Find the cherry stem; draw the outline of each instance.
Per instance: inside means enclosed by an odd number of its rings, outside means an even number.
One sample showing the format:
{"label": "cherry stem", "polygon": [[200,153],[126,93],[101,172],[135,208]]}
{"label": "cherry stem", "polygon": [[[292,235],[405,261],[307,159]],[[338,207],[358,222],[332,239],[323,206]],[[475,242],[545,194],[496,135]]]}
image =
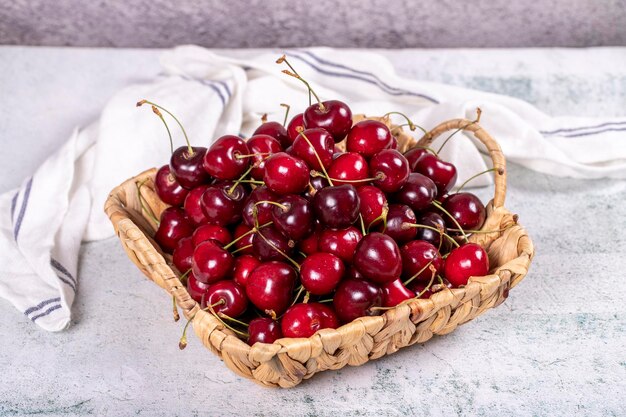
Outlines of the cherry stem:
{"label": "cherry stem", "polygon": [[288,104],[282,103],[279,105],[283,107],[286,109],[284,118],[283,127],[286,127],[289,113],[290,111],[290,107]]}
{"label": "cherry stem", "polygon": [[376,218],[368,225],[367,230],[368,234],[373,225],[377,224],[378,222],[382,220],[383,222],[383,234],[387,227],[387,221],[388,209],[389,211],[387,204],[385,204],[382,209],[381,215]]}
{"label": "cherry stem", "polygon": [[313,151],[320,166],[324,175],[328,181],[330,186],[334,186],[334,185],[325,168],[317,151],[308,138],[304,133],[304,131],[299,132]]}
{"label": "cherry stem", "polygon": [[[187,340],[186,333],[189,326],[194,319],[196,315],[197,315],[199,310],[190,317],[184,327],[182,336],[181,337],[179,341],[179,349],[182,350],[186,348],[187,344]],[[201,310],[205,311],[210,308],[217,305],[224,304],[226,304],[225,303],[224,299],[219,299],[221,300],[211,306],[209,306]]]}
{"label": "cherry stem", "polygon": [[139,107],[144,104],[149,104],[165,112],[171,116],[177,123],[181,129],[184,135],[188,148],[188,153],[190,156],[194,154],[194,152],[189,140],[186,132],[182,124],[170,111],[159,105],[153,102],[144,99],[137,102],[136,106]]}
{"label": "cherry stem", "polygon": [[456,219],[440,204],[436,201],[433,201],[432,204],[437,208],[447,215],[454,223],[457,227],[461,233],[465,241],[469,243],[468,237],[467,236],[465,232]]}
{"label": "cherry stem", "polygon": [[153,105],[152,108],[153,113],[157,115],[160,118],[164,125],[167,131],[169,139],[171,151],[172,154],[174,152],[173,141],[172,135],[168,125],[165,120],[162,114],[157,107]]}
{"label": "cherry stem", "polygon": [[309,83],[300,76],[294,68],[288,61],[285,55],[283,55],[275,62],[278,64],[285,63],[289,67],[291,71],[283,70],[282,72],[299,80],[304,83],[308,90],[310,95],[312,93],[318,102],[320,111],[325,112],[326,110],[325,106],[324,106],[319,97],[311,87]]}
{"label": "cherry stem", "polygon": [[178,312],[176,301],[176,299],[174,295],[172,295],[172,299],[173,311],[174,321],[177,322],[180,320],[180,316]]}
{"label": "cherry stem", "polygon": [[404,229],[409,228],[422,228],[432,230],[438,232],[440,235],[445,237],[452,243],[457,247],[459,247],[459,245],[452,237],[442,231],[444,230],[442,229],[430,226],[420,224],[406,223],[406,222],[402,224],[402,228]]}
{"label": "cherry stem", "polygon": [[430,133],[427,131],[422,127],[418,125],[417,125],[410,120],[408,116],[407,116],[403,113],[396,111],[392,111],[387,113],[383,116],[383,118],[387,118],[392,114],[400,115],[401,116],[406,119],[406,120],[411,131],[413,131],[417,128],[419,128],[424,134],[428,135]]}
{"label": "cherry stem", "polygon": [[248,324],[227,315],[222,312],[218,312],[217,314],[220,318],[228,320],[241,325],[245,327],[248,327]]}
{"label": "cherry stem", "polygon": [[426,146],[416,145],[411,148],[414,148],[423,149],[431,153],[436,156],[438,156],[438,154],[435,150],[430,147]]}
{"label": "cherry stem", "polygon": [[263,153],[247,154],[241,155],[243,154],[236,154],[235,157],[237,159],[241,159],[258,156],[264,156],[269,155],[272,153],[270,152],[266,152],[268,153]]}
{"label": "cherry stem", "polygon": [[307,304],[309,301],[310,296],[310,292],[308,291],[307,290],[303,299],[303,304]]}
{"label": "cherry stem", "polygon": [[364,237],[367,233],[367,230],[366,230],[363,217],[361,213],[359,213],[359,218],[360,220],[361,230]]}
{"label": "cherry stem", "polygon": [[376,177],[370,178],[361,179],[353,180],[341,179],[333,178],[329,178],[324,174],[320,172],[315,170],[311,170],[309,174],[313,177],[323,177],[328,179],[334,181],[342,183],[364,183],[384,179],[384,174],[379,172]]}
{"label": "cherry stem", "polygon": [[298,291],[295,297],[290,306],[293,306],[297,301],[304,290],[304,288],[301,284],[298,289]]}
{"label": "cherry stem", "polygon": [[254,204],[255,207],[262,204],[270,204],[278,207],[282,209],[283,213],[284,212],[288,211],[289,207],[287,207],[287,206],[277,202],[268,200],[261,200],[263,201],[259,201]]}
{"label": "cherry stem", "polygon": [[[419,298],[428,291],[431,287],[433,283],[436,274],[436,270],[435,268],[431,266],[432,275],[430,280],[427,286],[418,294],[417,294],[415,298]],[[439,277],[440,278],[438,274],[437,277]]]}
{"label": "cherry stem", "polygon": [[260,229],[268,226],[274,223],[271,221],[260,226],[252,228],[223,247],[224,249],[228,249],[229,248],[245,237],[253,233],[254,233]]}
{"label": "cherry stem", "polygon": [[184,273],[183,273],[179,279],[183,285],[186,285],[186,282],[189,274],[191,273],[192,269],[190,268]]}
{"label": "cherry stem", "polygon": [[470,126],[479,122],[482,112],[481,108],[477,108],[477,118],[469,123],[465,125],[460,127],[451,134],[442,144],[436,154],[440,153],[449,140],[458,133],[458,132],[467,128]]}
{"label": "cherry stem", "polygon": [[235,250],[231,252],[231,254],[235,254],[241,251],[243,251],[252,247],[254,245],[250,244],[245,246],[244,246]]}
{"label": "cherry stem", "polygon": [[326,299],[318,301],[320,303],[324,303],[331,302],[335,301],[331,298],[330,299]]}
{"label": "cherry stem", "polygon": [[231,195],[242,180],[244,180],[246,176],[250,173],[253,168],[253,165],[250,165],[246,171],[242,174],[240,178],[238,178],[228,191],[228,194]]}
{"label": "cherry stem", "polygon": [[148,179],[147,179],[138,184],[136,181],[137,193],[139,202],[142,209],[151,218],[158,227],[160,224],[160,222],[156,217],[152,211],[144,204],[144,200],[145,200],[141,193],[141,188],[145,183]]}
{"label": "cherry stem", "polygon": [[431,260],[415,274],[403,283],[403,285],[407,286],[409,284],[415,279],[423,272],[432,265],[433,260]]}
{"label": "cherry stem", "polygon": [[[215,312],[213,308],[216,305],[211,305],[206,308],[210,308],[210,313],[224,326],[235,333],[236,334],[242,337],[247,338],[248,334],[239,330],[236,329],[229,325]],[[220,301],[224,302],[223,298]]]}
{"label": "cherry stem", "polygon": [[502,168],[493,167],[493,168],[488,169],[479,173],[474,175],[465,181],[456,191],[456,193],[460,193],[460,192],[466,185],[468,183],[481,175],[491,172],[497,172],[501,176],[504,172]]}
{"label": "cherry stem", "polygon": [[265,185],[265,182],[257,180],[240,180],[240,183],[248,183],[258,185]]}
{"label": "cherry stem", "polygon": [[257,234],[270,246],[294,265],[299,272],[300,269],[300,265],[275,245],[271,242],[260,232]]}

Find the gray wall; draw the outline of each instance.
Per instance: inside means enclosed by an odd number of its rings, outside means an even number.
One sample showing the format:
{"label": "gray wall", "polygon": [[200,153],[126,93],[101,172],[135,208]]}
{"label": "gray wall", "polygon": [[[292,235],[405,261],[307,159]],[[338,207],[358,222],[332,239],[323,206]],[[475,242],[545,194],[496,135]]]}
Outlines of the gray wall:
{"label": "gray wall", "polygon": [[193,43],[211,47],[263,47],[323,45],[343,47],[372,47],[391,48],[414,47],[493,47],[626,45],[626,0],[438,0],[429,1],[387,0],[312,0],[221,1],[217,0],[142,0],[120,1],[74,0],[0,0],[0,44],[134,47],[164,47],[186,43]]}

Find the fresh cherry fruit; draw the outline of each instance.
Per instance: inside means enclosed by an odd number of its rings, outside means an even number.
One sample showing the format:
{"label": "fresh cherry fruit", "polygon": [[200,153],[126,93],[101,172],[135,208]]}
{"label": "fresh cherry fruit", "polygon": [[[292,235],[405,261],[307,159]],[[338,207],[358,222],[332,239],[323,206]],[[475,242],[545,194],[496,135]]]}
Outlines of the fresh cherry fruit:
{"label": "fresh cherry fruit", "polygon": [[260,317],[251,320],[248,326],[248,344],[251,346],[258,342],[261,343],[266,343],[270,344],[283,337],[280,324],[275,320],[265,317]]}
{"label": "fresh cherry fruit", "polygon": [[337,316],[335,311],[329,306],[321,303],[313,303],[321,316],[323,328],[330,328],[334,329],[339,327],[339,320]]}
{"label": "fresh cherry fruit", "polygon": [[310,177],[310,185],[304,193],[304,197],[311,201],[315,193],[321,189],[329,186],[328,182],[325,177],[320,176]]}
{"label": "fresh cherry fruit", "polygon": [[372,307],[380,307],[382,302],[382,296],[380,288],[374,284],[366,280],[361,280],[349,279],[341,282],[336,291],[333,300],[334,309],[338,317],[342,323],[348,323],[359,317],[377,315],[380,313],[376,310],[372,310]]}
{"label": "fresh cherry fruit", "polygon": [[190,154],[188,146],[183,146],[176,149],[172,154],[170,160],[170,168],[171,172],[175,177],[179,184],[188,189],[191,189],[209,181],[210,177],[204,169],[202,164],[204,156],[206,152],[206,148],[202,147],[191,147],[194,153]]}
{"label": "fresh cherry fruit", "polygon": [[429,177],[435,184],[438,190],[438,197],[445,195],[454,185],[456,183],[457,175],[456,167],[452,164],[441,160],[436,156],[429,153],[425,153],[417,160],[414,171]]}
{"label": "fresh cherry fruit", "polygon": [[369,168],[367,162],[364,157],[357,153],[351,152],[340,153],[338,157],[334,159],[328,171],[328,175],[332,178],[334,184],[339,185],[367,179],[369,175]]}
{"label": "fresh cherry fruit", "polygon": [[292,118],[287,127],[288,136],[291,142],[290,145],[291,145],[301,131],[306,129],[304,121],[303,113],[299,113]]}
{"label": "fresh cherry fruit", "polygon": [[210,285],[200,282],[196,278],[191,271],[187,277],[187,290],[192,299],[193,299],[198,303],[203,303],[205,297]]}
{"label": "fresh cherry fruit", "polygon": [[278,140],[282,147],[282,148],[286,148],[291,145],[291,141],[289,137],[288,133],[284,126],[277,122],[273,121],[269,122],[266,122],[261,125],[254,131],[253,135],[259,135],[261,134],[268,135]]}
{"label": "fresh cherry fruit", "polygon": [[188,217],[193,224],[197,226],[203,224],[205,224],[208,220],[202,208],[202,196],[209,186],[207,185],[200,185],[190,190],[187,195],[184,202],[184,209]]}
{"label": "fresh cherry fruit", "polygon": [[402,262],[403,266],[402,271],[402,275],[405,280],[409,279],[419,273],[414,280],[420,280],[428,282],[433,277],[432,272],[428,265],[432,265],[437,273],[442,270],[443,262],[442,258],[436,247],[425,241],[415,240],[408,243],[401,248]]}
{"label": "fresh cherry fruit", "polygon": [[227,245],[231,242],[232,238],[231,234],[229,230],[223,227],[216,225],[209,224],[205,224],[198,227],[194,232],[192,236],[193,246],[197,246],[201,243],[208,240],[215,240],[219,242],[223,245]]}
{"label": "fresh cherry fruit", "polygon": [[444,264],[444,274],[446,278],[453,286],[458,287],[467,284],[469,278],[473,276],[479,277],[487,275],[489,271],[489,260],[486,252],[480,245],[473,243],[468,243],[452,250],[447,257]]}
{"label": "fresh cherry fruit", "polygon": [[240,177],[249,166],[250,162],[250,158],[241,158],[242,155],[248,155],[250,152],[246,143],[242,138],[232,135],[225,135],[216,140],[207,151],[203,159],[203,167],[210,176],[220,180],[234,180]]}
{"label": "fresh cherry fruit", "polygon": [[258,259],[251,255],[243,255],[236,258],[235,261],[233,273],[233,280],[240,285],[245,288],[247,284],[248,279],[250,275],[255,268],[262,263]]}
{"label": "fresh cherry fruit", "polygon": [[346,137],[352,126],[352,112],[346,103],[338,100],[331,100],[322,102],[323,107],[318,103],[313,104],[306,109],[303,114],[303,120],[308,129],[315,128],[324,128],[333,136],[335,144],[341,141]]}
{"label": "fresh cherry fruit", "polygon": [[415,212],[423,211],[429,207],[437,195],[437,188],[435,184],[430,178],[418,173],[410,173],[407,181],[398,192],[393,195],[393,200],[400,203],[408,205]]}
{"label": "fresh cherry fruit", "polygon": [[233,271],[234,261],[232,254],[226,250],[222,248],[218,241],[211,240],[202,243],[195,248],[192,259],[192,271],[197,279],[204,283],[211,284],[223,279]]}
{"label": "fresh cherry fruit", "polygon": [[333,291],[342,279],[345,272],[344,264],[340,258],[330,253],[318,252],[307,257],[302,263],[300,269],[300,277],[303,287],[310,293],[314,295],[322,295],[327,294]]}
{"label": "fresh cherry fruit", "polygon": [[[293,154],[304,161],[310,168],[321,172],[323,168],[328,169],[333,161],[334,145],[333,138],[329,132],[321,128],[310,128],[300,133],[293,143]],[[320,165],[320,161],[323,166]]]}
{"label": "fresh cherry fruit", "polygon": [[298,250],[306,255],[310,255],[319,251],[318,247],[319,235],[320,231],[318,226],[312,233],[300,240],[297,245]]}
{"label": "fresh cherry fruit", "polygon": [[324,328],[327,320],[324,319],[319,308],[319,303],[300,303],[292,306],[286,311],[281,320],[281,329],[284,337],[299,338],[306,338],[311,336],[316,332]]}
{"label": "fresh cherry fruit", "polygon": [[288,194],[297,194],[305,190],[309,183],[309,169],[305,162],[284,152],[280,152],[273,155],[265,161],[265,173],[263,179],[267,188],[277,194],[283,195]]}
{"label": "fresh cherry fruit", "polygon": [[368,226],[378,219],[380,219],[384,209],[387,205],[387,199],[384,193],[377,187],[369,185],[365,185],[357,188],[357,194],[359,195],[360,203],[360,213],[363,218],[364,224]]}
{"label": "fresh cherry fruit", "polygon": [[425,154],[429,152],[424,148],[420,148],[416,147],[405,152],[404,155],[408,162],[410,167],[411,171],[414,171],[418,160]]}
{"label": "fresh cherry fruit", "polygon": [[384,149],[388,148],[392,140],[392,136],[390,130],[384,123],[373,120],[363,120],[352,127],[347,137],[346,146],[348,152],[356,152],[367,158],[371,157]]}
{"label": "fresh cherry fruit", "polygon": [[173,206],[182,206],[188,193],[188,190],[183,187],[177,180],[171,172],[169,165],[163,165],[157,172],[155,178],[155,189],[157,194],[162,201]]}
{"label": "fresh cherry fruit", "polygon": [[360,201],[355,187],[348,184],[326,187],[316,193],[313,199],[313,207],[317,218],[323,225],[333,228],[344,228],[349,226],[355,222],[358,218],[359,213]]}
{"label": "fresh cherry fruit", "polygon": [[176,268],[182,273],[184,273],[190,269],[192,264],[192,258],[195,247],[191,237],[186,237],[181,239],[180,239],[176,247],[173,252],[173,262]]}
{"label": "fresh cherry fruit", "polygon": [[[449,196],[444,200],[443,205],[444,209],[458,222],[462,229],[476,230],[481,228],[485,220],[486,214],[485,207],[478,197],[471,193],[457,193]],[[459,227],[446,215],[447,227],[455,229]]]}
{"label": "fresh cherry fruit", "polygon": [[210,306],[222,301],[222,304],[214,305],[213,310],[217,313],[222,313],[230,317],[235,318],[241,315],[246,311],[248,304],[248,300],[244,288],[237,283],[231,280],[223,280],[211,285],[206,293],[204,300],[205,306]]}
{"label": "fresh cherry fruit", "polygon": [[273,311],[276,315],[280,315],[285,311],[292,301],[292,294],[296,280],[296,271],[284,262],[272,261],[260,265],[251,272],[246,287],[246,293],[251,303],[264,312]]}
{"label": "fresh cherry fruit", "polygon": [[252,228],[244,224],[240,223],[235,228],[233,235],[233,239],[239,239],[234,244],[235,247],[239,252],[236,253],[243,255],[248,254],[253,254],[252,244],[254,233],[248,233]]}
{"label": "fresh cherry fruit", "polygon": [[394,307],[404,301],[415,297],[415,294],[406,287],[405,287],[400,279],[395,280],[381,285],[382,299],[382,307]]}
{"label": "fresh cherry fruit", "polygon": [[402,260],[400,250],[397,244],[391,237],[381,233],[376,232],[365,235],[360,241],[356,249],[353,260],[355,267],[368,279],[378,283],[383,283],[392,281],[399,277],[402,271]]}
{"label": "fresh cherry fruit", "polygon": [[[254,189],[247,198],[243,208],[242,215],[244,223],[251,227],[255,227],[255,217],[258,225],[262,225],[272,221],[272,210],[274,206],[266,201],[278,201],[278,196],[263,185]],[[265,203],[256,204],[263,201]]]}
{"label": "fresh cherry fruit", "polygon": [[[267,261],[272,260],[281,261],[285,261],[285,255],[290,255],[293,251],[295,244],[295,242],[284,235],[273,226],[264,227],[254,234],[252,241],[254,255],[262,261]],[[278,251],[274,248],[278,248],[281,252]]]}
{"label": "fresh cherry fruit", "polygon": [[382,232],[394,239],[398,244],[402,244],[415,238],[416,234],[416,228],[409,225],[416,225],[416,216],[409,206],[401,204],[390,204],[387,216],[386,228]]}
{"label": "fresh cherry fruit", "polygon": [[417,217],[416,222],[418,224],[428,226],[443,231],[440,233],[434,230],[425,228],[416,228],[416,239],[426,241],[437,248],[447,241],[442,235],[447,233],[446,223],[440,214],[433,212],[427,212]]}
{"label": "fresh cherry fruit", "polygon": [[412,291],[416,297],[419,295],[419,298],[422,299],[430,298],[433,293],[430,288],[428,290],[427,287],[428,283],[425,283],[421,281],[413,281],[408,285],[408,289]]}
{"label": "fresh cherry fruit", "polygon": [[337,256],[347,264],[351,264],[357,245],[364,235],[356,228],[352,226],[344,229],[325,229],[320,232],[318,242],[318,247],[319,251],[333,254]]}
{"label": "fresh cherry fruit", "polygon": [[256,135],[249,138],[247,142],[248,152],[254,156],[250,158],[250,162],[254,167],[251,172],[252,177],[257,180],[262,180],[264,175],[265,161],[270,155],[283,151],[280,142],[276,139],[268,135]]}
{"label": "fresh cherry fruit", "polygon": [[313,215],[311,205],[308,200],[303,197],[296,195],[287,195],[278,200],[279,205],[273,205],[272,210],[272,219],[276,228],[287,237],[295,241],[300,240],[309,234],[313,229]]}
{"label": "fresh cherry fruit", "polygon": [[241,219],[241,215],[244,203],[247,196],[246,191],[243,185],[237,184],[235,187],[233,182],[221,182],[208,187],[202,196],[202,208],[208,223],[222,226],[226,226],[237,222]]}
{"label": "fresh cherry fruit", "polygon": [[193,227],[185,213],[182,209],[174,207],[169,207],[162,212],[158,229],[155,234],[154,238],[164,252],[171,254],[174,250],[181,239],[190,236],[193,232]]}
{"label": "fresh cherry fruit", "polygon": [[369,164],[370,176],[377,179],[373,182],[376,186],[386,193],[392,193],[397,191],[405,185],[409,177],[410,171],[408,162],[404,156],[396,150],[390,149],[386,149],[379,152],[372,157]]}
{"label": "fresh cherry fruit", "polygon": [[366,278],[352,265],[350,265],[346,270],[346,272],[344,276],[344,279],[349,280],[349,279],[362,280],[366,280]]}

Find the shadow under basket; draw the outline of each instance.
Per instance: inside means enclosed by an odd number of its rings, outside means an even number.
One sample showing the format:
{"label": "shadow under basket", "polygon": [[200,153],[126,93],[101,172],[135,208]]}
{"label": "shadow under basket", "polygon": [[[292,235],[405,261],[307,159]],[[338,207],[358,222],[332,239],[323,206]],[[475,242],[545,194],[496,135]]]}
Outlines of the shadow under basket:
{"label": "shadow under basket", "polygon": [[424,343],[434,335],[446,334],[503,302],[508,297],[510,289],[514,287],[525,277],[534,254],[533,245],[525,230],[517,223],[517,217],[504,208],[506,189],[506,174],[505,159],[497,142],[475,122],[463,119],[455,119],[441,124],[417,141],[397,127],[391,127],[402,152],[415,146],[427,146],[442,133],[457,129],[471,132],[485,147],[499,171],[495,173],[495,195],[487,206],[487,218],[481,230],[496,232],[472,234],[469,240],[479,244],[488,252],[491,269],[489,276],[471,277],[466,287],[438,291],[428,299],[410,299],[378,316],[359,318],[336,329],[322,329],[309,338],[282,338],[271,344],[257,343],[250,347],[209,313],[202,310],[190,296],[171,263],[171,256],[164,254],[152,238],[156,230],[156,223],[145,215],[138,198],[137,184],[142,183],[141,192],[147,206],[158,218],[167,205],[159,200],[154,189],[155,168],[148,170],[116,187],[106,201],[105,209],[128,256],[148,278],[171,294],[186,318],[193,317],[193,329],[204,345],[222,359],[228,367],[240,375],[265,386],[290,388],[320,371],[341,369],[347,365],[358,366],[416,343]]}

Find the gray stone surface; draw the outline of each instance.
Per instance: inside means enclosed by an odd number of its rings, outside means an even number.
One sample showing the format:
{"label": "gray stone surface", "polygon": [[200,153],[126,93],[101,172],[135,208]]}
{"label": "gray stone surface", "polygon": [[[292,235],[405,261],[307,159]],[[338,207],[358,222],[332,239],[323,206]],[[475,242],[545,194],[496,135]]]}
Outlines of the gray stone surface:
{"label": "gray stone surface", "polygon": [[[519,215],[535,243],[538,252],[529,275],[503,305],[449,334],[357,368],[325,372],[291,390],[267,390],[234,375],[192,335],[188,348],[181,353],[176,346],[183,323],[172,323],[168,297],[138,272],[115,239],[83,245],[79,268],[80,284],[74,310],[74,325],[66,332],[51,334],[40,330],[6,302],[0,302],[0,416],[29,415],[66,416],[70,415],[153,416],[225,415],[242,416],[368,415],[387,416],[415,415],[566,416],[626,416],[626,280],[626,243],[622,231],[626,226],[626,181],[582,181],[545,176],[511,165],[507,206]],[[68,135],[72,125],[86,122],[121,84],[156,72],[156,51],[73,50],[0,48],[2,105],[0,109],[0,163],[4,167],[0,192],[20,182],[22,176]],[[568,84],[583,69],[574,70],[577,51],[521,50],[505,59],[492,55],[490,65],[484,51],[465,51],[451,67],[449,51],[390,51],[386,53],[401,72],[419,78],[442,79],[472,87],[480,86],[532,99],[546,111],[559,113],[565,106],[580,114],[621,114],[625,108],[606,104],[624,100],[623,92],[612,95],[599,92],[602,78],[613,70],[599,61],[595,74],[588,74],[587,93],[579,98],[580,107],[557,94],[574,86],[548,85],[545,81],[565,68],[561,83]],[[543,71],[522,65],[533,53],[547,63]],[[608,51],[586,51],[591,60]],[[623,49],[609,51],[617,59]],[[486,199],[490,190],[482,189],[479,194]],[[13,165],[16,157],[27,167]],[[107,71],[97,69],[107,62]]]}
{"label": "gray stone surface", "polygon": [[248,47],[313,46],[402,48],[413,47],[485,47],[626,45],[626,3],[622,0],[546,0],[542,1],[524,0],[427,1],[395,0],[315,0],[250,0],[141,0],[125,1],[105,0],[91,1],[69,0],[0,0],[0,43],[10,44],[139,47],[167,47],[184,43],[193,43],[211,47]]}

